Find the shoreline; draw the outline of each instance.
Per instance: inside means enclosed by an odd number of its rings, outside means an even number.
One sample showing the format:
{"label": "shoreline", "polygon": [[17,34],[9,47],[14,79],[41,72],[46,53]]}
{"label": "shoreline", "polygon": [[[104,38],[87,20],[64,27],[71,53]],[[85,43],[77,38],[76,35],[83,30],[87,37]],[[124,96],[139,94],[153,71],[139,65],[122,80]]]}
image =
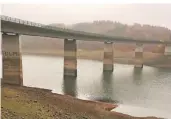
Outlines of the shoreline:
{"label": "shoreline", "polygon": [[[159,55],[158,57],[156,57],[149,59],[148,58],[143,60],[144,64],[145,65],[150,66],[158,68],[171,68],[171,62],[169,62],[168,58],[166,61],[158,62],[155,61],[160,59],[160,57]],[[135,63],[135,62],[134,58],[128,57],[114,57],[114,63],[121,64],[134,65]],[[59,52],[61,53],[55,53],[57,54],[51,53],[32,53],[24,52],[21,54],[26,55],[35,55],[35,56],[37,55],[42,56],[57,57],[63,57],[63,53]],[[90,60],[99,61],[103,62],[103,57],[98,56],[98,58],[96,55],[94,56],[88,54],[84,55],[79,55],[81,54],[77,55],[77,58],[80,59]],[[163,56],[161,57],[162,59],[163,57]]]}
{"label": "shoreline", "polygon": [[[117,112],[113,111],[109,111],[119,106],[116,104],[107,103],[105,102],[95,101],[80,99],[67,95],[63,95],[55,93],[52,93],[51,90],[39,88],[35,88],[23,86],[21,87],[9,85],[3,85],[1,86],[2,92],[2,98],[1,107],[2,115],[2,119],[6,119],[6,116],[13,116],[17,119],[22,118],[35,118],[39,119],[40,117],[44,119],[48,118],[57,119],[63,119],[65,116],[65,119],[101,119],[132,119],[158,119],[160,118],[154,117],[135,117]],[[34,109],[34,112],[30,111]],[[29,108],[30,106],[31,110]]]}

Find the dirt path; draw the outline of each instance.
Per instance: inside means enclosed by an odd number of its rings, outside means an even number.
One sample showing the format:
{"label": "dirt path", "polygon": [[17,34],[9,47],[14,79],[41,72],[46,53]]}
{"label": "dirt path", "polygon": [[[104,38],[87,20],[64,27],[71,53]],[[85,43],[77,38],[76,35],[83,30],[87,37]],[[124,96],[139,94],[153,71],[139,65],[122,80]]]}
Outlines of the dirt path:
{"label": "dirt path", "polygon": [[[117,107],[117,105],[110,104],[98,102],[86,101],[77,99],[70,96],[67,96],[56,94],[51,93],[51,91],[42,89],[35,88],[21,87],[5,85],[1,86],[2,94],[1,109],[2,119],[129,119],[135,118],[133,117],[114,112],[106,111]],[[146,119],[158,119],[156,118],[143,118]]]}

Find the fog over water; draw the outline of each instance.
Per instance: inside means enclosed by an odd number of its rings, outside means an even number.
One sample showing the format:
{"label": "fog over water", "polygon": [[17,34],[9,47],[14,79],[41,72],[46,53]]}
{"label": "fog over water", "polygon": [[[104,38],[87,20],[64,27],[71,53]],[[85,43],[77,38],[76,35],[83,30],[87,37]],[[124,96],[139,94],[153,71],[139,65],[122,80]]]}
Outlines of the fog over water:
{"label": "fog over water", "polygon": [[[139,115],[146,112],[142,111],[138,112],[139,107],[147,111],[147,108],[157,110],[155,111],[148,110],[148,112],[156,114],[164,117],[171,118],[171,116],[169,113],[171,109],[171,69],[153,68],[155,67],[144,66],[142,70],[138,69],[135,69],[133,65],[114,64],[114,73],[102,74],[103,67],[102,62],[98,61],[78,59],[78,77],[74,79],[70,77],[63,77],[63,57],[42,56],[28,55],[22,55],[23,65],[23,72],[24,84],[25,86],[36,87],[51,89],[56,93],[66,94],[81,98],[93,100],[100,100],[109,102],[113,103],[114,102],[121,104],[121,108],[116,110],[121,110],[126,113],[134,113],[135,116]],[[137,23],[155,25],[163,26],[167,27],[171,29],[171,4],[126,4],[122,5],[106,4],[102,5],[88,4],[79,4],[74,4],[42,5],[8,4],[1,6],[2,14],[23,19],[46,24],[55,23],[60,23],[71,24],[81,22],[90,22],[94,20],[107,20],[118,21],[122,23],[129,24]],[[2,77],[2,59],[0,62],[0,77]],[[130,112],[128,111],[133,110]]]}

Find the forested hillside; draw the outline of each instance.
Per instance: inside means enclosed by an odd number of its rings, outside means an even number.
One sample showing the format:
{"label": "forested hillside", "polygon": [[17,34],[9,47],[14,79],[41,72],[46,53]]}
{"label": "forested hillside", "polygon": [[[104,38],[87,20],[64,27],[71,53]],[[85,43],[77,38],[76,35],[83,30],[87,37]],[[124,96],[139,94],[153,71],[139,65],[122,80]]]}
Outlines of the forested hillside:
{"label": "forested hillside", "polygon": [[167,40],[170,39],[171,34],[171,30],[170,30],[167,28],[156,26],[145,25],[141,25],[136,23],[134,25],[130,25],[122,24],[118,22],[106,21],[95,21],[91,23],[80,23],[72,25],[72,29],[85,31],[90,32],[100,33],[108,35],[117,36],[122,36],[134,38],[147,39],[163,40]]}
{"label": "forested hillside", "polygon": [[[98,21],[83,23],[79,23],[68,26],[62,23],[57,24],[55,23],[49,25],[51,25],[64,28],[68,28],[76,30],[80,30],[82,31],[98,33],[115,36],[120,36],[129,37],[137,39],[142,39],[165,40],[171,40],[171,30],[170,30],[167,28],[162,27],[158,26],[142,25],[138,24],[130,25],[119,23],[120,22],[107,21],[103,20],[105,21]],[[40,52],[38,51],[45,52],[52,52],[57,50],[58,49],[63,49],[63,40],[59,40],[52,38],[34,37],[26,36],[22,36],[22,48],[23,52],[27,52],[31,51]],[[103,43],[95,42],[90,42],[78,41],[78,48],[81,49],[87,49],[91,50],[102,49],[103,47]],[[124,44],[122,48],[127,48],[125,49],[131,48],[131,45],[126,45]],[[151,48],[155,48],[153,47],[147,47],[147,49]]]}

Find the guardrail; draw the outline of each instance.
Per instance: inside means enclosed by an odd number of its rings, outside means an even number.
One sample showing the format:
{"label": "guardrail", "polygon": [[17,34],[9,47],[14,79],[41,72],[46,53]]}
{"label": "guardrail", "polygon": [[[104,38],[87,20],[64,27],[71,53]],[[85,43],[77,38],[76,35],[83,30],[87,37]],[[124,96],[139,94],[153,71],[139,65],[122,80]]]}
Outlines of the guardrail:
{"label": "guardrail", "polygon": [[160,40],[160,41],[145,39],[147,40],[141,39],[137,39],[125,37],[113,36],[109,36],[101,34],[94,33],[90,33],[82,31],[76,31],[71,29],[56,27],[57,26],[46,25],[42,24],[29,21],[25,20],[23,20],[16,18],[11,17],[3,15],[0,15],[1,22],[2,21],[6,21],[13,22],[19,24],[27,25],[29,26],[38,27],[50,30],[60,31],[63,32],[68,33],[81,35],[93,37],[102,38],[107,41],[109,41],[106,39],[115,39],[116,41],[116,38],[119,42],[119,39],[122,39],[122,41],[124,40],[128,42],[128,41],[137,42],[139,41],[144,42],[149,42],[160,43],[171,44],[171,41],[164,41]]}
{"label": "guardrail", "polygon": [[0,18],[1,20],[6,21],[12,22],[16,23],[30,26],[39,27],[47,29],[55,30],[58,31],[69,32],[81,34],[88,35],[98,36],[105,37],[106,35],[99,34],[95,33],[90,33],[82,31],[77,31],[70,29],[57,27],[53,26],[47,25],[42,24],[29,21],[25,20],[23,20],[16,18],[11,17],[3,15],[1,15]]}

